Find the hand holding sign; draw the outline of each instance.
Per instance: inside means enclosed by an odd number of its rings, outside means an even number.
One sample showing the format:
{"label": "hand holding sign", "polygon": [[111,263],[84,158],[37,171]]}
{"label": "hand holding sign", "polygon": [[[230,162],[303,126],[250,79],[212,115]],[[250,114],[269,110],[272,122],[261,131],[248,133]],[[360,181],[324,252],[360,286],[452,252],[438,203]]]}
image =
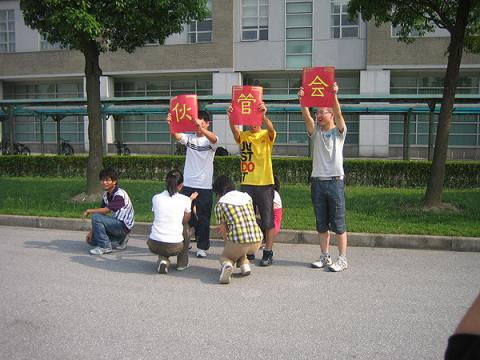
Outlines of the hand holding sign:
{"label": "hand holding sign", "polygon": [[174,97],[170,101],[170,107],[168,120],[170,125],[171,132],[195,132],[197,129],[196,121],[198,114],[197,95],[179,95]]}
{"label": "hand holding sign", "polygon": [[256,86],[233,86],[232,89],[231,117],[234,125],[261,126],[263,119],[263,113],[258,106],[263,103],[263,88]]}
{"label": "hand holding sign", "polygon": [[303,68],[302,81],[303,94],[301,97],[301,105],[305,107],[333,107],[334,99],[335,67],[317,67],[313,68]]}

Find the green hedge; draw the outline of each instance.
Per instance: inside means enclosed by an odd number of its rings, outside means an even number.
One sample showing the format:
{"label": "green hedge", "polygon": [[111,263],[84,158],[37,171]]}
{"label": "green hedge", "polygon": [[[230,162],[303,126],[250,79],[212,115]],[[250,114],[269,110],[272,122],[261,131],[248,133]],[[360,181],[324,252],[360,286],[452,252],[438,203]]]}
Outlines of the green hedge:
{"label": "green hedge", "polygon": [[[430,163],[425,161],[373,160],[346,160],[344,164],[347,184],[354,185],[370,185],[390,187],[421,187],[426,186],[430,171]],[[78,177],[86,176],[87,156],[18,156],[0,156],[0,176]],[[184,163],[184,156],[163,156],[109,156],[104,159],[104,165],[113,167],[118,170],[122,178],[134,179],[163,180],[167,172],[173,168],[183,169]],[[451,188],[475,188],[480,187],[480,161],[449,161],[446,167],[445,186]],[[294,184],[301,183],[308,183],[312,164],[310,158],[274,158],[273,163],[275,173],[280,177],[282,183]],[[215,157],[215,175],[222,174],[230,175],[235,181],[240,182],[239,157],[235,156]]]}

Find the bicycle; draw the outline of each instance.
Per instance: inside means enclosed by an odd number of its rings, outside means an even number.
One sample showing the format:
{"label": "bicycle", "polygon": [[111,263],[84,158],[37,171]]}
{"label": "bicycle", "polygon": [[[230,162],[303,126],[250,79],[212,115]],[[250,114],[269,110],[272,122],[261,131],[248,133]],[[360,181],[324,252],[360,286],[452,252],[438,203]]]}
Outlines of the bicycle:
{"label": "bicycle", "polygon": [[67,156],[74,155],[74,149],[70,144],[68,140],[62,139],[61,144],[61,154],[62,154]]}
{"label": "bicycle", "polygon": [[16,142],[13,143],[13,153],[10,146],[10,142],[8,140],[1,142],[1,151],[2,155],[9,155],[13,154],[18,155],[29,155],[32,153],[31,152],[28,146],[24,144]]}
{"label": "bicycle", "polygon": [[117,155],[130,155],[131,153],[131,151],[127,145],[127,144],[117,140],[115,143],[115,145],[117,149]]}
{"label": "bicycle", "polygon": [[14,151],[15,155],[30,155],[31,153],[31,152],[28,146],[24,144],[20,143],[14,142]]}

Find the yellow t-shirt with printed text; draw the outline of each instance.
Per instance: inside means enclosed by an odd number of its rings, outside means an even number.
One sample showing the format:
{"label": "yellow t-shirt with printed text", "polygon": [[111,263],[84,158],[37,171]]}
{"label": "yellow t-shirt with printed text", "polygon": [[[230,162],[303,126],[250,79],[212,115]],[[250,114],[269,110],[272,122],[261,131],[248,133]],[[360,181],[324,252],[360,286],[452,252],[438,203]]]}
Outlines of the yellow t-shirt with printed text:
{"label": "yellow t-shirt with printed text", "polygon": [[258,132],[244,131],[240,132],[240,143],[241,159],[240,163],[241,173],[241,184],[246,185],[256,185],[258,186],[274,184],[272,164],[271,156],[276,134],[272,141],[269,136],[268,130],[261,130]]}

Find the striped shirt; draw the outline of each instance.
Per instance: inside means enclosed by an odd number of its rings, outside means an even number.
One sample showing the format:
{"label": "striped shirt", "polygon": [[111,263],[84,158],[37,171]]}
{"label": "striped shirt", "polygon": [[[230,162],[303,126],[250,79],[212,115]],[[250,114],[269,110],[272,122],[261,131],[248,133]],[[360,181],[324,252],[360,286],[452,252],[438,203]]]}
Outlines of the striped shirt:
{"label": "striped shirt", "polygon": [[106,207],[112,211],[112,216],[118,220],[122,221],[128,231],[133,227],[134,223],[134,211],[132,203],[126,191],[125,191],[117,186],[114,189],[111,194],[105,191],[102,196],[102,202],[101,207]]}
{"label": "striped shirt", "polygon": [[251,197],[247,194],[234,190],[226,194],[220,198],[215,208],[215,211],[218,225],[224,223],[227,225],[227,239],[236,243],[250,243],[261,242],[263,238],[263,235],[260,228],[257,223],[253,207],[253,203]]}

